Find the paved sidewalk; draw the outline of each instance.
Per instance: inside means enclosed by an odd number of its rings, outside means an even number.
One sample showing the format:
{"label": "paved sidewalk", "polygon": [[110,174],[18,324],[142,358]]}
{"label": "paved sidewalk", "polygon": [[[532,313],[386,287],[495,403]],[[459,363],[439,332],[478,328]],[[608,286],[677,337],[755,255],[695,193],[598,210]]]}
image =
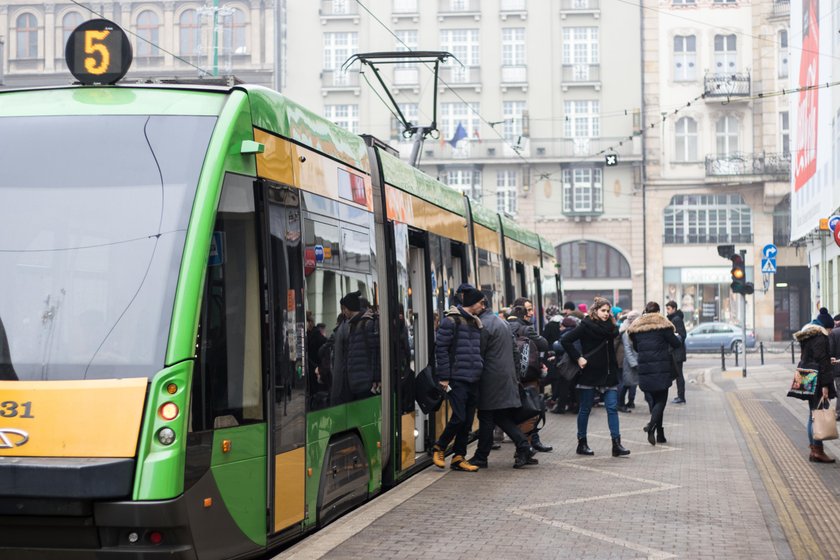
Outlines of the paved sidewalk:
{"label": "paved sidewalk", "polygon": [[[555,452],[538,455],[540,465],[520,470],[512,470],[513,445],[507,444],[490,456],[490,468],[473,474],[429,469],[289,549],[277,558],[514,558],[518,560],[552,558],[654,558],[793,558],[756,469],[749,448],[724,392],[727,381],[710,371],[688,371],[693,378],[710,384],[689,384],[686,406],[669,404],[664,414],[668,444],[650,447],[641,428],[648,420],[641,394],[634,414],[621,414],[622,441],[633,453],[627,458],[611,458],[605,410],[597,408],[590,419],[589,442],[597,454],[593,457],[575,456],[575,415],[550,415],[542,439],[555,446]],[[764,383],[762,376],[748,378],[749,382]]]}

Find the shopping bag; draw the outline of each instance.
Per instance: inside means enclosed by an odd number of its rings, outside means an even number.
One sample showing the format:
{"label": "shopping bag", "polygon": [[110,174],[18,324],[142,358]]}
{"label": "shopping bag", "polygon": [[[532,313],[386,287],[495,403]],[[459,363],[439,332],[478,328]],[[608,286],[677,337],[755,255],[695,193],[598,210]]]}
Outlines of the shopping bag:
{"label": "shopping bag", "polygon": [[818,371],[813,369],[797,368],[794,373],[794,378],[787,396],[803,400],[808,400],[815,395],[817,386]]}
{"label": "shopping bag", "polygon": [[816,409],[812,411],[813,429],[813,438],[817,441],[824,441],[838,439],[838,432],[836,423],[835,408],[827,398],[822,398],[819,403]]}
{"label": "shopping bag", "polygon": [[432,369],[430,364],[418,373],[414,381],[414,392],[416,401],[423,413],[428,414],[437,411],[440,407],[444,399],[444,391],[440,384],[434,379]]}

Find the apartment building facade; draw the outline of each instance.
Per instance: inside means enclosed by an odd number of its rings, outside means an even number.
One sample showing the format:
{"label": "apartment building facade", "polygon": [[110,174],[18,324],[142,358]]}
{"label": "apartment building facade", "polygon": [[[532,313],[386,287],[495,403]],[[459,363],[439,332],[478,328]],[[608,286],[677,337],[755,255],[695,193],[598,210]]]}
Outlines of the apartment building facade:
{"label": "apartment building facade", "polygon": [[[718,255],[717,245],[733,244],[736,251],[746,250],[747,280],[755,284],[755,294],[747,298],[746,319],[761,340],[786,340],[810,316],[810,295],[803,251],[790,246],[790,114],[785,96],[757,96],[789,87],[789,5],[788,1],[754,2],[747,0],[674,0],[668,3],[648,1],[644,17],[644,88],[646,119],[656,125],[646,130],[645,167],[647,274],[651,279],[649,298],[678,301],[689,325],[713,321],[735,322],[741,320],[740,296],[729,291],[731,263]],[[761,272],[765,246],[777,245],[775,275]]]}

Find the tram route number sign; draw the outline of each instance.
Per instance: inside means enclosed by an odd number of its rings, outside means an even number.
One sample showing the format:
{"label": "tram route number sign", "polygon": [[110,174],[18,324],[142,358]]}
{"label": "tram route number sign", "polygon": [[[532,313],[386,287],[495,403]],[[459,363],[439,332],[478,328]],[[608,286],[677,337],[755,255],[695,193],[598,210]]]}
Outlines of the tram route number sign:
{"label": "tram route number sign", "polygon": [[73,75],[81,84],[88,85],[114,84],[126,75],[132,60],[132,49],[126,33],[115,23],[104,19],[95,19],[84,22],[71,32],[65,47],[65,59],[68,67]]}

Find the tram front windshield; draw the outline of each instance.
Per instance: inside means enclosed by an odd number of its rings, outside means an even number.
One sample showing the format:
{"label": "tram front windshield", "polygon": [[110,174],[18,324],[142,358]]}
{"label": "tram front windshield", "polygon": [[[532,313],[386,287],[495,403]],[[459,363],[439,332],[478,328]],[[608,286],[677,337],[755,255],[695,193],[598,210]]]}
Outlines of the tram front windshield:
{"label": "tram front windshield", "polygon": [[71,380],[152,376],[163,367],[179,268],[195,190],[216,117],[151,115],[101,116],[0,117],[0,350],[0,380]]}

